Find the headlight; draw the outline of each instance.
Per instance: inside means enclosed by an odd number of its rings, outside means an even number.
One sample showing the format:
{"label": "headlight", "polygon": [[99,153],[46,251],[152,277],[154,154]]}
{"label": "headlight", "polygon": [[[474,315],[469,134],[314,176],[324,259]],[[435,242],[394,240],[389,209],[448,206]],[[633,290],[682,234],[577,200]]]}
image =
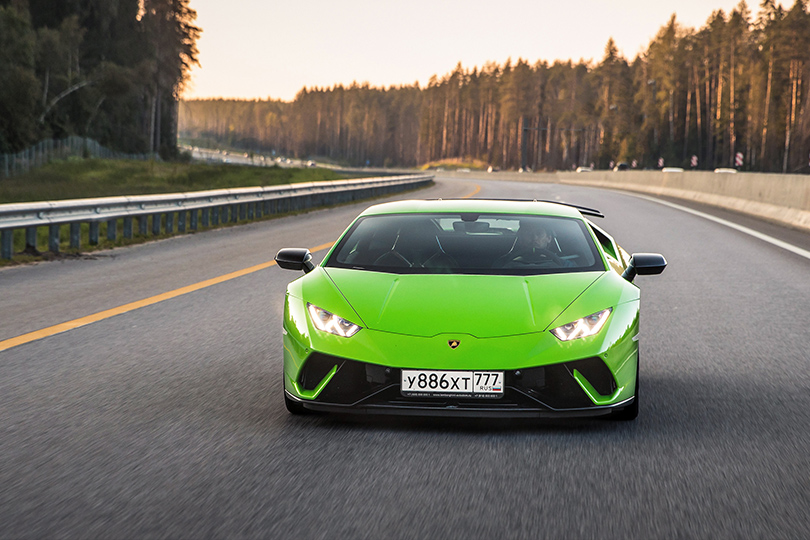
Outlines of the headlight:
{"label": "headlight", "polygon": [[602,328],[606,322],[613,308],[606,309],[551,330],[552,334],[562,341],[567,341],[596,335]]}
{"label": "headlight", "polygon": [[343,337],[351,337],[359,331],[361,327],[347,320],[337,316],[308,302],[307,306],[311,319],[315,327],[320,330],[326,332]]}

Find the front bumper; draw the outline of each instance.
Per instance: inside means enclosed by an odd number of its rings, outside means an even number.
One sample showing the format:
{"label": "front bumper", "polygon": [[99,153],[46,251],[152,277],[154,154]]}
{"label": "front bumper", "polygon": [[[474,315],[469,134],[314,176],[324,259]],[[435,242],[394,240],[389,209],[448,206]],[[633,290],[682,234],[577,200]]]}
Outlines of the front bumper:
{"label": "front bumper", "polygon": [[[595,357],[551,365],[504,371],[504,391],[503,396],[484,398],[450,396],[434,397],[413,397],[401,395],[400,386],[401,369],[314,353],[308,357],[296,380],[291,382],[291,390],[284,389],[288,398],[302,404],[307,410],[340,413],[427,416],[523,418],[590,417],[605,415],[631,405],[635,397],[621,397],[622,388],[618,386],[612,372],[599,357]],[[308,399],[300,396],[313,396]]]}
{"label": "front bumper", "polygon": [[[285,304],[284,339],[284,384],[288,398],[311,410],[352,413],[457,416],[537,417],[598,416],[622,409],[633,404],[638,362],[638,300],[617,304],[607,324],[597,336],[562,343],[548,331],[491,338],[481,338],[461,333],[442,333],[427,337],[396,334],[365,328],[349,339],[313,329],[302,300],[288,295]],[[500,371],[504,373],[504,393],[500,398],[418,397],[402,396],[399,388],[402,369]],[[461,341],[455,349],[448,346],[451,340]]]}
{"label": "front bumper", "polygon": [[614,405],[558,410],[542,407],[527,408],[515,407],[495,407],[485,403],[473,406],[469,404],[457,404],[448,402],[414,403],[375,403],[347,405],[325,403],[297,398],[285,390],[286,395],[292,400],[300,403],[308,410],[319,412],[353,414],[408,416],[472,418],[508,418],[512,419],[531,418],[563,418],[596,417],[607,415],[619,411],[632,404],[635,398],[630,398]]}

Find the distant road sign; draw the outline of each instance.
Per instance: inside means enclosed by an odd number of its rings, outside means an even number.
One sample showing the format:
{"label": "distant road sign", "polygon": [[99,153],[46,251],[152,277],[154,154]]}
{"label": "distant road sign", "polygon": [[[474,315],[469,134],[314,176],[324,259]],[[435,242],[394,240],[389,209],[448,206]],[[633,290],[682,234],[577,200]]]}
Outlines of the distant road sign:
{"label": "distant road sign", "polygon": [[664,158],[662,157],[661,156],[658,160],[658,166],[659,168],[663,168],[664,164]]}
{"label": "distant road sign", "polygon": [[735,154],[735,167],[739,167],[743,165],[743,157],[744,159],[743,153],[739,152]]}
{"label": "distant road sign", "polygon": [[636,159],[632,160],[631,167],[635,169],[636,167],[637,169],[638,163]]}
{"label": "distant road sign", "polygon": [[697,155],[693,155],[691,158],[691,165],[693,168],[698,166],[698,157]]}

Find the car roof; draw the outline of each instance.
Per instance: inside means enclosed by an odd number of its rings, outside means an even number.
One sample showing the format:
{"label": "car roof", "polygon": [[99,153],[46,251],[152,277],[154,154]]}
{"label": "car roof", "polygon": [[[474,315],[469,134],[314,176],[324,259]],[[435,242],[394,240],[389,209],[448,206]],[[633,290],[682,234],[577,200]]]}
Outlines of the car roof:
{"label": "car roof", "polygon": [[500,214],[531,215],[537,215],[578,218],[582,220],[582,215],[575,207],[569,206],[564,203],[558,204],[544,201],[528,200],[472,199],[438,199],[434,200],[406,200],[380,204],[370,207],[361,213],[361,216],[410,213],[459,213],[466,212]]}

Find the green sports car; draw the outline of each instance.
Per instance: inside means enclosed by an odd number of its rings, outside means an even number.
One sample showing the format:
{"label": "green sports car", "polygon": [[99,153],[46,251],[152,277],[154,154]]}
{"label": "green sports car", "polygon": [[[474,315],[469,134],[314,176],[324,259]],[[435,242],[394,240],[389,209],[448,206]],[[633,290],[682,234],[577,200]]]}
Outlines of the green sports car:
{"label": "green sports car", "polygon": [[667,265],[661,254],[628,254],[605,232],[584,216],[604,217],[598,210],[553,202],[470,199],[401,201],[372,206],[360,214],[336,242],[318,267],[307,249],[282,248],[274,259],[280,267],[306,272],[287,287],[283,321],[284,397],[288,411],[299,414],[311,411],[477,417],[551,417],[608,415],[619,420],[633,420],[638,414],[639,289],[632,283],[636,274],[659,274]]}

